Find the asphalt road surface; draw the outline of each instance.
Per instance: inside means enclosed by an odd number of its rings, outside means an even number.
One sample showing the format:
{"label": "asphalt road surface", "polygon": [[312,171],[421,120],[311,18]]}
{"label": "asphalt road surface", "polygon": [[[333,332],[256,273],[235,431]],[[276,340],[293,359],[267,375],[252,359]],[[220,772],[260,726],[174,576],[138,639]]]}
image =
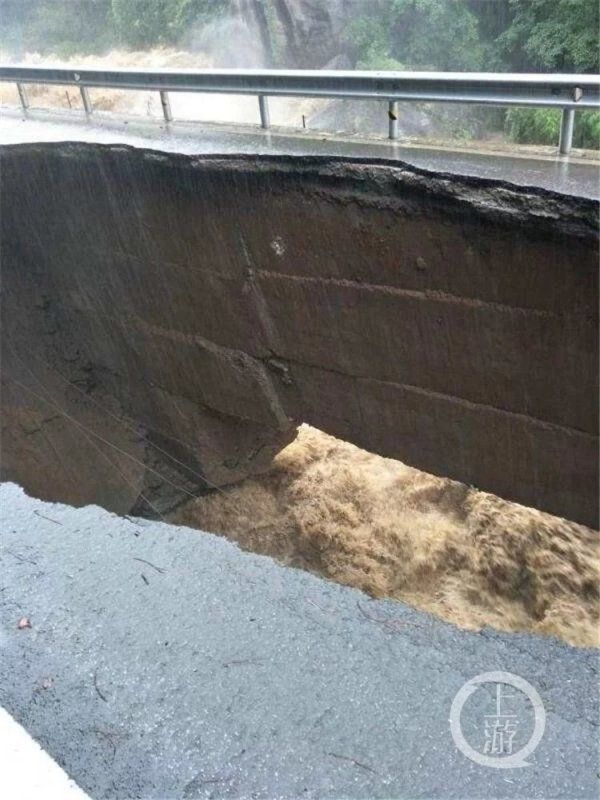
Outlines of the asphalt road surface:
{"label": "asphalt road surface", "polygon": [[238,153],[264,154],[321,155],[389,158],[434,171],[471,175],[502,180],[520,185],[537,186],[564,193],[596,198],[600,196],[599,163],[576,158],[569,159],[549,156],[515,155],[489,155],[453,150],[439,150],[392,143],[387,140],[369,140],[328,135],[313,131],[306,132],[283,129],[264,131],[256,126],[235,126],[202,122],[176,122],[168,126],[140,117],[128,117],[97,113],[87,120],[77,111],[64,113],[33,110],[25,114],[18,110],[3,109],[0,118],[0,143],[55,141],[90,141],[104,143],[123,143],[147,148],[194,154],[207,153],[223,154]]}
{"label": "asphalt road surface", "polygon": [[[80,509],[33,500],[11,483],[0,486],[2,523],[0,609],[0,702],[92,798],[420,798],[597,798],[597,654],[541,637],[462,631],[398,602],[374,601],[359,592],[238,550],[233,544],[212,535],[147,520],[123,519],[95,507]],[[483,672],[504,670],[527,680],[540,695],[546,714],[544,737],[524,767],[498,769],[472,762],[455,747],[448,722],[453,699],[466,681]],[[489,683],[479,687],[464,705],[459,721],[465,737],[477,752],[485,752],[486,715],[496,715],[496,685]],[[525,695],[509,686],[503,712],[514,714],[515,752],[533,735],[533,709]],[[24,617],[32,627],[17,626]]]}

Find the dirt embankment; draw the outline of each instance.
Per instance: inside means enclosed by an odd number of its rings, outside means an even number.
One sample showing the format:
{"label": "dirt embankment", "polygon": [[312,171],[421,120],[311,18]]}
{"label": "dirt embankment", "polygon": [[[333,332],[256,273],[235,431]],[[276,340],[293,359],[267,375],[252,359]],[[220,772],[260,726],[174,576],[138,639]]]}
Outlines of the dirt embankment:
{"label": "dirt embankment", "polygon": [[307,426],[301,426],[298,438],[277,456],[269,473],[185,504],[173,517],[173,521],[224,535],[250,550],[363,590],[375,596],[398,598],[467,629],[488,625],[498,629],[554,635],[576,646],[600,645],[599,610],[600,551],[597,531],[411,468],[399,462],[373,455]]}
{"label": "dirt embankment", "polygon": [[[227,485],[263,472],[304,422],[365,450],[597,528],[598,447],[597,430],[597,204],[589,200],[479,179],[431,173],[393,162],[325,158],[194,156],[88,143],[24,144],[2,148],[3,202],[3,474],[37,496],[77,504],[95,502],[122,514],[175,509],[187,491]],[[113,411],[94,431],[99,404]],[[73,438],[80,440],[75,468],[71,448]],[[129,481],[124,491],[113,460]],[[127,420],[126,437],[118,423]]]}

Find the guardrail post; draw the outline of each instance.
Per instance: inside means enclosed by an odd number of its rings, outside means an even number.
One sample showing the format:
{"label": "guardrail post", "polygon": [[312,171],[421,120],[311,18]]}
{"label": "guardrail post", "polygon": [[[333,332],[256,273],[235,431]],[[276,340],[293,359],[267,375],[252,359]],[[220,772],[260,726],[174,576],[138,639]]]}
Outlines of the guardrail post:
{"label": "guardrail post", "polygon": [[92,114],[93,108],[87,87],[83,86],[79,86],[82,99],[84,109],[86,114]]}
{"label": "guardrail post", "polygon": [[270,126],[270,119],[267,96],[259,94],[258,97],[260,114],[261,122],[261,127],[264,129],[268,129]]}
{"label": "guardrail post", "polygon": [[16,83],[20,100],[23,110],[27,110],[29,107],[29,101],[26,89],[24,85],[20,83]]}
{"label": "guardrail post", "polygon": [[398,101],[389,101],[388,111],[389,125],[389,139],[394,140],[398,139]]}
{"label": "guardrail post", "polygon": [[562,112],[559,146],[559,153],[562,155],[567,155],[571,152],[573,135],[575,110],[570,108],[564,108]]}
{"label": "guardrail post", "polygon": [[160,97],[163,113],[164,118],[167,123],[172,122],[173,120],[169,96],[167,91],[161,90],[160,93]]}

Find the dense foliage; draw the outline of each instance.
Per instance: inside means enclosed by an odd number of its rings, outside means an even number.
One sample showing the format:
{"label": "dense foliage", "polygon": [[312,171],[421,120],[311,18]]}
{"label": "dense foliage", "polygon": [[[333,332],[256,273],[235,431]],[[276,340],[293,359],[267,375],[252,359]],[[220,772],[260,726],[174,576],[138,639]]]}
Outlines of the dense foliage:
{"label": "dense foliage", "polygon": [[3,46],[24,51],[53,52],[63,57],[75,53],[96,53],[113,46],[123,45],[135,48],[143,48],[163,44],[176,44],[182,39],[192,25],[202,25],[214,17],[227,11],[230,5],[229,0],[0,0],[0,12],[3,24]]}
{"label": "dense foliage", "polygon": [[[598,0],[371,0],[364,4],[365,12],[351,23],[347,36],[357,67],[367,69],[397,69],[467,71],[487,70],[510,71],[598,72],[600,67],[598,42],[600,21]],[[556,144],[560,120],[560,110],[523,108],[506,111],[504,115],[504,129],[513,140],[525,143]],[[579,146],[596,148],[600,146],[600,122],[598,113],[578,112],[576,119],[575,143]],[[491,122],[497,124],[499,116],[481,109],[462,114],[461,126],[465,136],[473,135]]]}
{"label": "dense foliage", "polygon": [[522,68],[563,72],[598,72],[600,65],[598,39],[600,20],[600,6],[597,0],[511,0],[510,5],[513,15],[510,26],[501,35],[499,40],[506,62]]}
{"label": "dense foliage", "polygon": [[114,39],[114,32],[112,24],[110,0],[71,0],[66,3],[49,0],[0,0],[1,43],[3,49],[19,52],[32,52],[51,53],[63,57],[76,53],[95,53],[106,49]]}
{"label": "dense foliage", "polygon": [[465,2],[441,2],[437,0],[374,0],[365,6],[365,14],[357,18],[350,27],[348,35],[349,42],[354,46],[358,68],[372,68],[437,69],[453,71],[480,69],[483,59],[483,50],[478,33],[477,19]]}
{"label": "dense foliage", "polygon": [[182,39],[191,25],[201,25],[209,21],[212,17],[220,14],[227,10],[227,0],[112,0],[110,6],[116,34],[120,42],[135,47],[144,47],[150,44],[173,44]]}
{"label": "dense foliage", "polygon": [[[458,71],[521,71],[600,72],[599,29],[599,0],[353,0],[350,25],[345,25],[336,46],[359,69],[424,69]],[[97,53],[115,46],[138,48],[183,43],[191,30],[198,29],[216,17],[236,14],[243,4],[238,0],[0,0],[0,11],[2,22],[1,47],[18,53],[32,51],[67,56],[77,53]],[[480,109],[464,113],[459,127],[466,136],[503,125],[509,136],[521,142],[556,143],[560,112],[552,109],[515,109],[501,113]],[[293,8],[306,6],[306,0],[252,0],[251,8],[265,20],[262,45],[273,57],[274,63],[289,64],[295,53],[284,48],[294,39],[276,34],[276,20],[293,27]],[[575,140],[580,146],[599,147],[600,120],[594,112],[577,112]],[[331,7],[329,0],[310,0],[311,10],[326,19]],[[439,110],[440,118],[454,119],[445,111]],[[286,8],[287,20],[282,17],[282,7]]]}
{"label": "dense foliage", "polygon": [[[556,145],[561,116],[561,109],[548,109],[516,108],[506,111],[505,128],[511,139],[520,143],[550,145]],[[594,149],[600,149],[600,114],[593,111],[587,110],[577,112],[573,143],[575,147]]]}
{"label": "dense foliage", "polygon": [[375,66],[392,60],[410,69],[467,70],[589,72],[599,72],[598,36],[600,23],[598,0],[370,0],[358,5],[365,10],[350,26],[348,37],[359,63]]}

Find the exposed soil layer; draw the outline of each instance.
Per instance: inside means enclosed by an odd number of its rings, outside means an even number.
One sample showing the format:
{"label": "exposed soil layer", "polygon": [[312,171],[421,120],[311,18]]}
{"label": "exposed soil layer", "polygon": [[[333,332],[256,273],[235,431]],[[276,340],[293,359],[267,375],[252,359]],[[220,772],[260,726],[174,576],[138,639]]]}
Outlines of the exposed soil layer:
{"label": "exposed soil layer", "polygon": [[269,468],[273,456],[291,442],[303,422],[373,452],[596,528],[598,509],[598,447],[597,202],[492,180],[427,171],[395,161],[317,157],[194,156],[95,143],[51,143],[2,147],[2,474],[36,496],[76,504],[96,503],[119,513],[160,514],[207,487],[229,485]]}
{"label": "exposed soil layer", "polygon": [[247,550],[272,556],[286,564],[305,569],[376,596],[398,598],[467,629],[487,625],[505,631],[526,631],[556,636],[573,645],[592,646],[599,645],[600,538],[597,531],[411,468],[399,462],[373,455],[307,426],[301,426],[297,439],[277,456],[269,472],[222,491],[188,502],[172,516],[172,521],[224,535]]}

